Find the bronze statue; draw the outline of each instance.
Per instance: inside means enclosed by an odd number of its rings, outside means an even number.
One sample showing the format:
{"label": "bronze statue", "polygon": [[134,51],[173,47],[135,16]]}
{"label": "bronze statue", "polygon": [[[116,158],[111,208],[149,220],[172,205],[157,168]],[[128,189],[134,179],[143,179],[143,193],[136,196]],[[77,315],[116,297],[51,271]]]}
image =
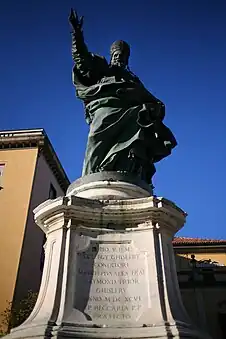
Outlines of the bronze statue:
{"label": "bronze statue", "polygon": [[165,112],[165,107],[163,103],[152,95],[143,85],[137,76],[131,72],[128,65],[130,53],[130,46],[125,41],[117,41],[112,44],[110,51],[111,56],[110,63],[103,57],[90,53],[84,41],[82,28],[83,24],[83,16],[80,20],[75,10],[71,10],[69,21],[72,27],[72,56],[75,63],[73,70],[73,83],[76,88],[76,94],[84,103],[86,120],[90,127],[83,169],[83,175],[103,171],[113,171],[134,173],[149,184],[155,171],[154,163],[171,154],[171,150],[178,144],[172,133],[163,123]]}

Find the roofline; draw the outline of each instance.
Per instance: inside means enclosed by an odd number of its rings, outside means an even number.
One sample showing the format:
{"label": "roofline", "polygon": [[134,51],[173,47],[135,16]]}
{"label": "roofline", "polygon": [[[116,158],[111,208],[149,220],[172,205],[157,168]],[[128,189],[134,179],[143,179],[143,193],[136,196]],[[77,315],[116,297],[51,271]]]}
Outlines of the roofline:
{"label": "roofline", "polygon": [[4,130],[0,131],[0,149],[10,149],[27,148],[31,148],[38,147],[39,151],[43,154],[46,160],[53,172],[60,186],[65,193],[70,183],[70,182],[64,169],[45,131],[43,128],[37,128],[35,129],[30,129],[8,130]]}
{"label": "roofline", "polygon": [[19,135],[26,133],[24,134],[29,134],[29,133],[31,134],[38,133],[42,132],[40,133],[44,133],[46,134],[44,129],[42,128],[35,128],[31,129],[24,129],[8,130],[0,130],[0,134],[1,136],[5,134],[5,135],[10,134],[18,135],[21,134]]}
{"label": "roofline", "polygon": [[181,237],[177,236],[179,237],[174,237],[173,241],[173,245],[176,247],[187,247],[191,246],[193,247],[200,246],[198,247],[207,245],[210,246],[226,246],[226,240],[224,239],[211,239],[186,237]]}
{"label": "roofline", "polygon": [[221,241],[217,242],[219,241],[205,242],[190,242],[188,243],[184,242],[178,243],[180,242],[174,242],[173,240],[173,246],[176,247],[198,247],[203,246],[201,247],[210,246],[226,246],[226,241],[222,241],[221,243]]}

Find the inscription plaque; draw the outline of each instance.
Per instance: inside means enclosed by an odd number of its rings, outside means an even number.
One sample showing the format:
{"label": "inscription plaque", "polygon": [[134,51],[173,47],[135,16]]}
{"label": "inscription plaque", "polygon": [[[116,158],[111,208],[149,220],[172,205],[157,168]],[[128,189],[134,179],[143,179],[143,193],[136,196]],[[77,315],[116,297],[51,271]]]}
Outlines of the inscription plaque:
{"label": "inscription plaque", "polygon": [[148,269],[147,262],[147,253],[139,251],[132,242],[128,241],[103,241],[91,240],[88,247],[82,252],[77,252],[76,273],[76,294],[74,302],[74,307],[85,314],[88,320],[100,322],[105,321],[117,322],[120,321],[137,321],[143,312],[149,305]]}

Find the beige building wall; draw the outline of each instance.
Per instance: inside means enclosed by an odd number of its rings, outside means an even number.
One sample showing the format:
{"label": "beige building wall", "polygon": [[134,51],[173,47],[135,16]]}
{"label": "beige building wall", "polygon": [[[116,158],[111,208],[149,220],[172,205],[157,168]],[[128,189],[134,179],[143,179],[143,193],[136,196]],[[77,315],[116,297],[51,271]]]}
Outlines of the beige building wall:
{"label": "beige building wall", "polygon": [[23,245],[17,279],[16,289],[15,291],[14,302],[20,300],[27,295],[28,290],[32,290],[34,292],[38,292],[42,273],[40,267],[41,253],[43,244],[44,234],[36,224],[35,225],[33,212],[34,208],[49,198],[50,185],[52,184],[56,191],[57,196],[61,196],[65,194],[60,187],[53,173],[42,154],[41,154],[38,159],[34,180],[31,198],[26,226],[26,230]]}
{"label": "beige building wall", "polygon": [[222,265],[225,265],[226,267],[226,253],[218,252],[217,254],[217,249],[215,253],[209,252],[208,254],[207,251],[203,252],[199,251],[195,252],[196,251],[192,250],[190,252],[176,255],[176,261],[177,269],[178,271],[182,270],[186,270],[191,267],[190,265],[191,255],[194,254],[197,261],[203,260],[207,260],[212,259],[210,260],[215,261]]}
{"label": "beige building wall", "polygon": [[0,265],[1,269],[0,276],[0,314],[7,306],[7,300],[11,301],[13,296],[19,262],[27,217],[36,163],[38,151],[37,147],[27,149],[12,149],[0,150],[0,164],[5,164],[3,175],[1,179],[1,186],[3,187],[0,191]]}

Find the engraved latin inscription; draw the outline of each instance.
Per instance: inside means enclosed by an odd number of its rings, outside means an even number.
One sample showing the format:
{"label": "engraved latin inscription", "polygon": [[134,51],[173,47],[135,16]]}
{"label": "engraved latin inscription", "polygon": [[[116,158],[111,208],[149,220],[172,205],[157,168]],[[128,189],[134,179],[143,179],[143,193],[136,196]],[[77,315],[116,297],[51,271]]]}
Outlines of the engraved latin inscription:
{"label": "engraved latin inscription", "polygon": [[138,251],[131,242],[122,243],[110,242],[99,242],[95,240],[90,242],[89,248],[84,251],[77,254],[76,285],[76,296],[74,306],[85,314],[89,320],[98,321],[106,320],[115,321],[133,321],[138,319],[142,313],[144,309],[148,307],[148,278],[146,253]]}

